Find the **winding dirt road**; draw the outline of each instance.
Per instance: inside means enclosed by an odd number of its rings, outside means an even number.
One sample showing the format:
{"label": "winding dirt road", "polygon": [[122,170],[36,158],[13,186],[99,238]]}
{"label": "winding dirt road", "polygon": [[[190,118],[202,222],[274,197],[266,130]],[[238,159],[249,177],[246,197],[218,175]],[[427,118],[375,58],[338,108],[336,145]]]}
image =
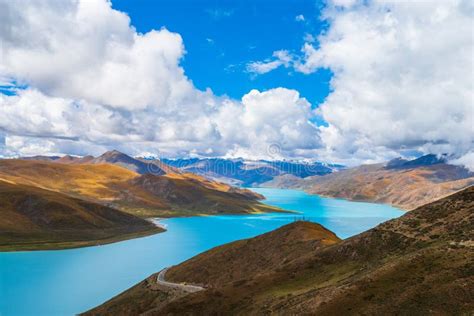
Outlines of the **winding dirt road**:
{"label": "winding dirt road", "polygon": [[157,283],[163,286],[170,287],[170,288],[179,289],[189,293],[197,292],[206,289],[203,287],[199,286],[180,283],[175,283],[169,282],[165,280],[165,275],[167,271],[170,268],[166,268],[162,270],[158,273],[157,279]]}

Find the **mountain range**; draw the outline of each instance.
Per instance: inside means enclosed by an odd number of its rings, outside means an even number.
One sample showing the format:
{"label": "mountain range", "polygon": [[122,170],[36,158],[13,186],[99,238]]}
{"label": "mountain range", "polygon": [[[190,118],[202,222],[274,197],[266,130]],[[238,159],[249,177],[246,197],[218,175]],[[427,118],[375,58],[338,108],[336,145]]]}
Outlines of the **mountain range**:
{"label": "mountain range", "polygon": [[[54,157],[42,156],[0,160],[0,196],[2,217],[0,221],[0,249],[10,250],[31,248],[70,247],[153,233],[161,230],[143,219],[159,217],[189,216],[203,214],[231,214],[282,211],[261,202],[264,197],[250,190],[235,187],[229,184],[246,185],[250,184],[271,187],[304,189],[309,193],[354,200],[387,203],[409,210],[460,190],[474,183],[474,174],[463,167],[448,164],[445,157],[429,155],[412,160],[396,159],[384,164],[368,165],[346,169],[341,166],[318,163],[279,161],[247,161],[240,159],[203,159],[195,158],[175,160],[164,159],[136,158],[114,150],[97,157],[90,156],[78,157],[72,156]],[[69,216],[61,216],[61,210]],[[125,217],[124,212],[134,217]]]}
{"label": "mountain range", "polygon": [[317,176],[329,174],[344,167],[341,165],[331,164],[327,164],[319,162],[276,161],[259,160],[253,161],[241,159],[207,158],[189,158],[187,159],[162,159],[161,161],[166,164],[185,172],[190,172],[204,176],[211,179],[245,187],[256,186],[262,183],[269,181],[278,176],[289,174],[299,178],[305,178],[311,176]]}
{"label": "mountain range", "polygon": [[474,187],[470,187],[459,192],[411,211],[397,219],[391,220],[356,236],[342,240],[320,225],[306,222],[295,222],[271,232],[250,239],[238,241],[214,248],[169,269],[166,274],[166,281],[175,284],[196,284],[204,289],[191,293],[158,282],[158,274],[154,275],[84,315],[211,315],[217,313],[231,315],[293,315],[300,314],[335,315],[469,315],[474,309],[474,211]]}
{"label": "mountain range", "polygon": [[344,166],[336,164],[328,164],[320,162],[286,161],[248,160],[240,159],[212,158],[189,158],[169,159],[167,158],[159,159],[151,157],[132,157],[116,150],[106,152],[99,157],[87,156],[79,157],[68,155],[62,157],[56,156],[44,156],[22,157],[23,160],[35,160],[48,161],[66,164],[101,164],[106,163],[118,165],[140,174],[148,174],[161,175],[173,173],[191,173],[203,176],[211,180],[225,183],[236,186],[248,187],[257,186],[274,178],[283,175],[289,174],[299,178],[303,178],[314,176],[325,175],[344,168]]}
{"label": "mountain range", "polygon": [[[24,159],[0,159],[0,201],[4,202],[0,206],[0,249],[8,250],[29,249],[43,249],[79,246],[114,239],[122,239],[127,236],[148,234],[162,230],[141,218],[184,216],[204,214],[248,213],[281,211],[280,209],[266,205],[260,202],[264,197],[249,190],[236,188],[224,183],[217,182],[194,174],[182,172],[159,162],[142,161],[113,150],[96,158],[67,156],[60,158],[48,159],[44,157]],[[153,172],[140,174],[146,170]]]}
{"label": "mountain range", "polygon": [[363,165],[358,167],[346,169],[322,176],[311,176],[303,179],[288,175],[278,176],[260,186],[269,187],[303,189],[309,193],[358,201],[364,201],[390,204],[403,209],[409,210],[425,204],[450,194],[474,184],[474,173],[462,166],[448,164],[445,158],[432,155],[427,155],[412,160],[396,159],[384,164]]}

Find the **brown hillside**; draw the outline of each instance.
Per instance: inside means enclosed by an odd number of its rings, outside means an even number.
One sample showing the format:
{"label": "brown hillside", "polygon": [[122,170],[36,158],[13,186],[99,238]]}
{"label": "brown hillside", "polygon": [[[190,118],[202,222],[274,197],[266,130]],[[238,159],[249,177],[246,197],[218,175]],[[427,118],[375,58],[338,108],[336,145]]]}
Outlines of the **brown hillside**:
{"label": "brown hillside", "polygon": [[[308,245],[315,242],[300,237],[299,244],[292,238],[292,246],[288,246],[288,239],[283,232],[294,229],[307,230],[312,226],[291,225],[262,236],[213,249],[169,270],[169,277],[178,282],[201,283],[209,288],[206,290],[186,295],[170,296],[166,289],[154,289],[154,278],[147,279],[134,289],[134,294],[127,292],[94,310],[94,313],[124,315],[123,311],[133,307],[138,312],[147,312],[151,315],[259,315],[263,314],[372,315],[438,315],[469,314],[474,311],[474,204],[474,186],[442,199],[416,209],[397,219],[389,221],[361,234],[337,243],[325,246],[321,244],[313,249]],[[145,305],[131,298],[146,297],[150,299]],[[160,303],[154,306],[151,297],[162,297]],[[260,257],[259,251],[263,252],[265,259]],[[305,250],[299,256],[299,249]]]}
{"label": "brown hillside", "polygon": [[[181,281],[189,278],[194,284],[205,284],[210,287],[219,287],[223,284],[245,284],[247,278],[277,270],[289,262],[300,257],[306,257],[315,250],[340,241],[337,236],[320,225],[307,222],[296,222],[274,231],[249,239],[233,242],[207,251],[169,270],[167,274],[167,280]],[[175,289],[165,288],[156,282],[156,273],[140,283],[102,305],[85,314],[90,315],[135,315],[157,311],[170,302],[187,294]],[[216,310],[209,314],[225,314],[224,310]]]}
{"label": "brown hillside", "polygon": [[119,166],[111,164],[64,164],[53,162],[26,160],[5,159],[0,161],[0,180],[37,187],[62,193],[75,197],[88,200],[93,202],[105,204],[142,217],[188,215],[222,213],[248,213],[262,211],[275,211],[278,210],[257,201],[263,197],[248,190],[233,188],[227,185],[210,181],[198,176],[187,174],[172,174],[161,176],[148,174],[141,175]]}
{"label": "brown hillside", "polygon": [[[206,284],[206,286],[219,287],[219,285],[234,282],[245,279],[250,276],[254,277],[262,273],[267,273],[269,268],[276,270],[296,259],[301,259],[319,248],[339,242],[340,240],[335,234],[318,224],[306,222],[296,222],[279,229],[253,238],[234,242],[218,247],[197,256],[169,270],[167,274],[167,280],[180,282],[184,280],[198,284]],[[223,270],[218,275],[214,272],[218,270]]]}
{"label": "brown hillside", "polygon": [[59,193],[25,185],[15,184],[10,182],[0,181],[0,250],[21,249],[39,249],[62,248],[97,244],[159,232],[161,229],[147,221],[106,206],[81,200]]}
{"label": "brown hillside", "polygon": [[41,161],[31,161],[11,159],[0,160],[0,179],[4,179],[16,183],[34,186],[91,199],[95,199],[103,201],[111,201],[116,199],[117,191],[114,185],[128,181],[138,176],[137,174],[129,170],[113,165],[70,165]]}
{"label": "brown hillside", "polygon": [[474,174],[470,173],[464,168],[443,163],[413,168],[391,169],[387,168],[382,164],[362,166],[344,170],[323,176],[311,177],[304,179],[298,179],[287,177],[277,178],[263,186],[276,187],[300,188],[310,193],[331,197],[336,197],[359,201],[365,201],[390,204],[408,210],[429,203],[474,184]]}

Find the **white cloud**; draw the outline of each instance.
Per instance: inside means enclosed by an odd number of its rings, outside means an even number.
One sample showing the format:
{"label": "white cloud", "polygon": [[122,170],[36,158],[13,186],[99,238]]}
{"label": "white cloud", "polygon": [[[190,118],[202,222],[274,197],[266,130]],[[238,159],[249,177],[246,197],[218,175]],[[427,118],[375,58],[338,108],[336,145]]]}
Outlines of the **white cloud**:
{"label": "white cloud", "polygon": [[[108,149],[115,148],[133,154],[152,153],[166,155],[186,155],[190,153],[209,155],[255,158],[279,158],[293,156],[297,150],[318,146],[319,140],[316,134],[316,128],[310,121],[313,115],[310,104],[294,90],[279,88],[261,92],[253,89],[239,101],[208,95],[207,103],[204,102],[193,109],[191,105],[185,107],[190,110],[167,113],[161,113],[144,110],[125,111],[87,102],[47,96],[36,90],[19,90],[17,96],[8,96],[0,95],[0,129],[5,132],[3,153],[26,155],[53,153],[67,153],[80,155],[91,154],[99,154]],[[276,146],[278,152],[272,152],[271,147]]]}
{"label": "white cloud", "polygon": [[192,84],[188,81],[179,65],[184,49],[180,35],[170,32],[165,29],[139,34],[130,25],[130,20],[128,16],[111,8],[107,1],[34,1],[27,5],[14,1],[2,1],[2,22],[9,26],[1,29],[2,49],[1,73],[34,87],[52,96],[65,96],[76,99],[81,99],[126,109],[142,109],[150,106],[157,107],[177,106],[193,90]]}
{"label": "white cloud", "polygon": [[297,15],[295,18],[295,21],[302,22],[306,21],[305,20],[305,19],[304,15],[300,14],[301,15]]}
{"label": "white cloud", "polygon": [[[294,151],[298,149],[317,148],[320,142],[316,127],[310,121],[312,116],[311,107],[308,101],[300,96],[297,91],[282,88],[278,88],[263,92],[252,90],[242,98],[242,105],[230,105],[223,108],[222,117],[216,120],[224,138],[235,138],[232,143],[236,144],[229,155],[240,156],[247,158],[253,156],[261,158],[278,158],[294,156]],[[228,124],[226,117],[238,120],[233,124]],[[241,133],[243,129],[247,133]]]}
{"label": "white cloud", "polygon": [[473,73],[474,39],[472,27],[474,23],[472,1],[463,0],[429,1],[377,1],[335,0],[329,3],[322,16],[330,23],[328,30],[318,36],[316,45],[308,38],[302,49],[302,56],[293,58],[289,63],[297,71],[308,74],[323,68],[330,69],[334,75],[331,81],[332,91],[318,110],[319,115],[329,124],[320,128],[320,135],[325,148],[318,155],[351,161],[378,161],[397,156],[404,151],[415,150],[420,152],[445,153],[460,157],[473,148],[474,140],[474,106]]}
{"label": "white cloud", "polygon": [[473,89],[473,58],[474,48],[472,28],[474,18],[461,1],[435,1],[425,2],[373,1],[368,5],[352,4],[351,9],[341,10],[329,8],[326,14],[331,23],[329,30],[318,38],[320,47],[316,49],[310,43],[304,46],[305,62],[296,67],[303,72],[311,72],[321,67],[330,68],[334,74],[331,84],[333,91],[327,98],[320,108],[320,113],[330,126],[323,129],[321,136],[327,148],[335,150],[337,154],[346,153],[357,155],[361,150],[377,155],[377,151],[384,155],[405,149],[414,149],[426,152],[462,155],[473,147],[474,98]]}
{"label": "white cloud", "polygon": [[267,73],[280,67],[280,66],[289,67],[292,61],[292,57],[287,50],[280,50],[274,52],[272,58],[264,61],[260,61],[252,62],[248,63],[246,67],[247,72],[254,74],[258,74],[258,75]]}
{"label": "white cloud", "polygon": [[358,0],[331,0],[332,4],[337,7],[349,8],[354,5],[357,1]]}
{"label": "white cloud", "polygon": [[248,72],[256,74],[264,74],[276,69],[282,65],[282,62],[279,60],[275,60],[271,61],[267,61],[261,62],[260,61],[248,63],[246,68]]}
{"label": "white cloud", "polygon": [[471,151],[456,159],[450,161],[450,163],[457,165],[462,165],[466,167],[471,171],[474,172],[474,151]]}
{"label": "white cloud", "polygon": [[[3,155],[26,155],[51,153],[98,154],[107,149],[116,148],[132,154],[149,153],[172,155],[198,154],[231,155],[238,149],[265,154],[266,149],[272,142],[283,141],[282,149],[290,156],[298,147],[306,146],[303,141],[293,142],[298,135],[308,137],[314,129],[308,118],[313,115],[307,101],[299,97],[297,91],[278,89],[261,92],[252,91],[240,101],[214,95],[211,90],[199,91],[185,75],[180,63],[185,51],[181,36],[164,29],[141,34],[133,28],[127,15],[111,8],[110,2],[104,0],[36,1],[28,3],[0,0],[2,55],[0,62],[0,78],[7,83],[13,80],[28,88],[16,90],[17,95],[9,96],[0,94],[0,130],[2,134],[0,150]],[[290,111],[288,117],[279,113],[277,121],[270,110],[273,106],[281,108],[281,100]],[[275,54],[282,62],[285,58],[285,52]],[[231,15],[224,12],[219,11],[219,15]]]}
{"label": "white cloud", "polygon": [[312,43],[316,41],[315,35],[314,37],[312,34],[308,33],[306,33],[303,38],[304,41],[308,43]]}

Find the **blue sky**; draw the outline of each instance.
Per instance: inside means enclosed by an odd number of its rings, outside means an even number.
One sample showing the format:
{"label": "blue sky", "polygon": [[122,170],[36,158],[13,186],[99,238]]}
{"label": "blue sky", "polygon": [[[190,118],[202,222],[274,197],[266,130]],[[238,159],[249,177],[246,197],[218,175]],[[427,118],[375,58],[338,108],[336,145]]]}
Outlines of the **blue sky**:
{"label": "blue sky", "polygon": [[[308,75],[293,71],[291,68],[281,68],[266,74],[256,76],[246,72],[246,63],[263,60],[271,56],[272,51],[284,49],[290,51],[299,52],[304,42],[304,34],[319,34],[328,24],[319,19],[320,10],[324,7],[322,1],[306,0],[292,1],[291,5],[286,1],[247,0],[227,1],[190,1],[112,0],[113,8],[126,12],[131,17],[132,23],[138,32],[145,33],[151,30],[163,27],[182,36],[187,53],[182,63],[187,75],[200,90],[210,87],[217,95],[225,94],[238,100],[251,89],[266,90],[278,87],[284,87],[297,90],[314,106],[322,102],[329,92],[330,71],[322,69]],[[300,22],[295,19],[299,15],[303,15],[305,20]]]}

